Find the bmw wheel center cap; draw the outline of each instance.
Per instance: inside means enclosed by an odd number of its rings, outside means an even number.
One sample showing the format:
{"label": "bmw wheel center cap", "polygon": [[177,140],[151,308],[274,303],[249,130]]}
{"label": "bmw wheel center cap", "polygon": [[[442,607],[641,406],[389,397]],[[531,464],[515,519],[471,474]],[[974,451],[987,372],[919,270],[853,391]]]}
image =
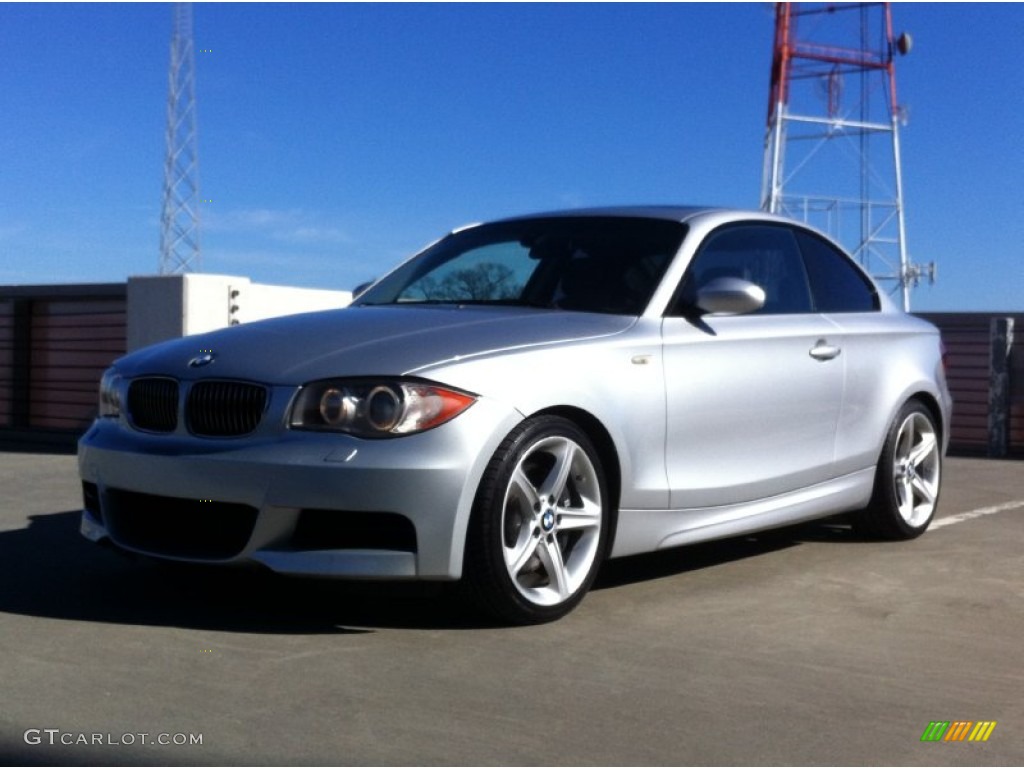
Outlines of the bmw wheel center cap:
{"label": "bmw wheel center cap", "polygon": [[542,515],[541,524],[544,531],[549,532],[554,528],[555,522],[555,515],[553,511],[549,510]]}

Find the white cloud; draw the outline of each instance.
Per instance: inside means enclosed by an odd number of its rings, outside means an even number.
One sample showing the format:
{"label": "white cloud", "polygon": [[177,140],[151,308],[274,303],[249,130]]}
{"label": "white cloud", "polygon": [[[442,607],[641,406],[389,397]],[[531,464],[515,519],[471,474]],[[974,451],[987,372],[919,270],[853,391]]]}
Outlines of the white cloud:
{"label": "white cloud", "polygon": [[0,240],[7,240],[18,237],[20,235],[28,231],[29,227],[25,224],[21,223],[0,225]]}
{"label": "white cloud", "polygon": [[322,212],[297,209],[248,208],[224,212],[210,211],[204,214],[201,224],[201,230],[215,234],[246,234],[269,239],[279,242],[305,246],[350,243],[354,240],[347,232],[336,226]]}
{"label": "white cloud", "polygon": [[223,212],[211,209],[204,209],[202,220],[202,227],[211,231],[225,232],[250,231],[254,229],[265,230],[277,227],[293,226],[306,216],[300,209],[278,210],[263,208],[254,209],[239,209]]}
{"label": "white cloud", "polygon": [[338,228],[330,227],[323,227],[303,225],[289,229],[281,229],[273,233],[274,238],[281,241],[300,244],[314,244],[349,243],[353,240],[348,234]]}

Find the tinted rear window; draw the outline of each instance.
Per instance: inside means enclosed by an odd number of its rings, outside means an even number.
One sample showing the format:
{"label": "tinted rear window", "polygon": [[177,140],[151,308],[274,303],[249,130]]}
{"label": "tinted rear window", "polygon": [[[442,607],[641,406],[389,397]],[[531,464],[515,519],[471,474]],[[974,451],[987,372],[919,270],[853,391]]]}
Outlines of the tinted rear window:
{"label": "tinted rear window", "polygon": [[823,239],[798,229],[796,235],[803,255],[812,292],[815,311],[825,313],[867,312],[879,310],[880,305],[875,286],[851,261],[848,257]]}

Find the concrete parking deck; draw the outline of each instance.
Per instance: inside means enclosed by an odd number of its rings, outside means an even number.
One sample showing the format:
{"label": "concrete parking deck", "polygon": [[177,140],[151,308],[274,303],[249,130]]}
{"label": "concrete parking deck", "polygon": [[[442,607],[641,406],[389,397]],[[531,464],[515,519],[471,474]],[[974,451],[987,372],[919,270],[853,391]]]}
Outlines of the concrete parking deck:
{"label": "concrete parking deck", "polygon": [[[554,625],[512,629],[481,625],[438,590],[283,579],[260,572],[162,566],[95,547],[77,535],[79,492],[74,456],[0,454],[0,764],[306,764],[617,765],[706,764],[1021,765],[1024,750],[1024,462],[948,459],[938,526],[913,543],[861,542],[844,527],[822,523],[610,563],[580,609]],[[921,742],[931,721],[996,721],[987,742]]]}

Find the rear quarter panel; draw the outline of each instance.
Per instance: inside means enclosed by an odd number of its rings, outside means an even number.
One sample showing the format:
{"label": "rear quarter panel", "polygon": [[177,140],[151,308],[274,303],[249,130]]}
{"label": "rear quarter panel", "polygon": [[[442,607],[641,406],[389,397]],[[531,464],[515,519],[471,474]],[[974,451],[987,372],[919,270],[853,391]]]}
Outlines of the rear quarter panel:
{"label": "rear quarter panel", "polygon": [[846,381],[836,443],[836,474],[840,475],[877,465],[885,435],[897,412],[910,399],[923,394],[931,398],[939,407],[944,446],[948,443],[948,428],[951,404],[942,366],[940,337],[937,329],[929,323],[895,310],[870,314],[828,315],[829,319],[840,328],[842,352],[846,359]]}

